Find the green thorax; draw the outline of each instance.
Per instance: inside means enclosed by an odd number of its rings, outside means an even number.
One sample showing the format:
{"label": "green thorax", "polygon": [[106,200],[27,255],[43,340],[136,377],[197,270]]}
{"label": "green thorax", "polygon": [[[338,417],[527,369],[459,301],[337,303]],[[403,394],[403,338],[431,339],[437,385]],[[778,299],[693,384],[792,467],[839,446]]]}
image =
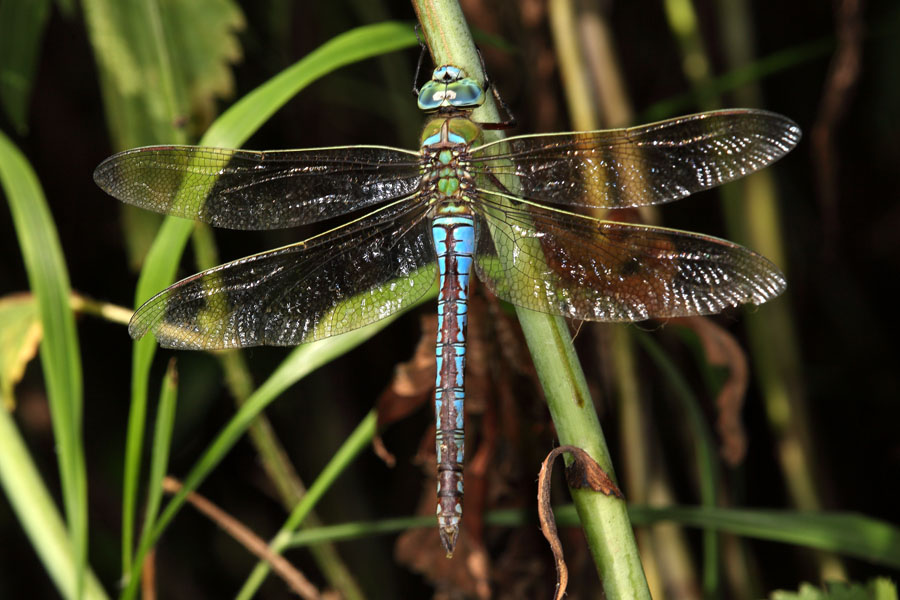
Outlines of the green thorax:
{"label": "green thorax", "polygon": [[467,113],[456,113],[449,115],[440,114],[429,119],[424,126],[420,140],[423,151],[427,147],[434,148],[440,146],[462,146],[469,147],[481,145],[483,141],[483,133],[480,126],[468,118]]}
{"label": "green thorax", "polygon": [[424,189],[429,192],[432,200],[439,203],[458,202],[465,203],[469,200],[467,192],[474,184],[468,161],[468,152],[470,148],[481,144],[483,140],[481,127],[462,114],[435,116],[427,122],[421,137],[424,162],[423,171],[423,179]]}

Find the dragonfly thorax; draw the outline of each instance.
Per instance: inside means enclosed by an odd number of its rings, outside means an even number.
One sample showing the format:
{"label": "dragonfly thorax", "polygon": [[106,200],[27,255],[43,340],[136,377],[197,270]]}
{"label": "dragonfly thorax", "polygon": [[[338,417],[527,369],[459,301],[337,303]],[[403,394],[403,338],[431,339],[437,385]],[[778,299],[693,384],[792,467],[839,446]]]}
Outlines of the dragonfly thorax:
{"label": "dragonfly thorax", "polygon": [[470,119],[464,111],[449,115],[442,115],[431,119],[425,124],[420,139],[420,145],[422,149],[452,146],[463,146],[467,149],[473,146],[477,146],[483,144],[483,135],[482,128]]}
{"label": "dragonfly thorax", "polygon": [[426,124],[422,136],[423,173],[420,191],[434,204],[444,204],[451,202],[469,202],[468,191],[475,186],[468,159],[470,147],[474,144],[479,144],[482,138],[480,127],[465,116],[457,115],[449,117],[439,117],[431,120]]}
{"label": "dragonfly thorax", "polygon": [[474,180],[466,160],[465,146],[440,148],[429,148],[423,149],[423,155],[425,159],[425,170],[422,177],[420,190],[432,203],[441,204],[448,202],[468,202],[469,191],[474,188]]}

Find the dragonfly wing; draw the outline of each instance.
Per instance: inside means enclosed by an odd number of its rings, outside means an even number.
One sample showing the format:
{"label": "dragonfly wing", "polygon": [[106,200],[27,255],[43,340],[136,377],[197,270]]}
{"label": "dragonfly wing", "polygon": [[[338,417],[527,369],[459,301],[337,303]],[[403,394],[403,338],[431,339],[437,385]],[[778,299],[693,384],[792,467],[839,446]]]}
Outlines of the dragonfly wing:
{"label": "dragonfly wing", "polygon": [[424,208],[404,199],[331,232],[302,242],[237,260],[182,280],[162,292],[140,307],[131,320],[129,331],[135,339],[151,330],[163,347],[190,349],[216,349],[268,345],[296,345],[347,332],[386,317],[412,305],[434,285],[437,275],[434,252]]}
{"label": "dragonfly wing", "polygon": [[669,202],[741,177],[772,163],[791,150],[800,139],[800,128],[786,117],[766,111],[743,109],[708,112],[625,129],[539,135],[518,136],[487,144],[472,151],[473,170],[487,175],[485,184],[496,191],[540,202],[562,205],[607,208],[635,207]]}
{"label": "dragonfly wing", "polygon": [[786,287],[785,278],[769,260],[745,248],[721,239],[676,230],[599,220],[533,206],[510,207],[487,201],[481,204],[477,222],[476,271],[481,280],[499,297],[516,305],[546,313],[584,320],[607,321],[630,321],[717,313],[726,308],[749,303],[760,304],[780,294]]}
{"label": "dragonfly wing", "polygon": [[417,153],[387,147],[359,146],[265,152],[189,146],[161,146],[133,149],[112,156],[99,165],[93,175],[99,187],[121,201],[157,212],[200,221],[219,227],[250,230],[275,229],[310,223],[345,214],[377,203],[407,196],[416,190],[420,176],[419,158]]}

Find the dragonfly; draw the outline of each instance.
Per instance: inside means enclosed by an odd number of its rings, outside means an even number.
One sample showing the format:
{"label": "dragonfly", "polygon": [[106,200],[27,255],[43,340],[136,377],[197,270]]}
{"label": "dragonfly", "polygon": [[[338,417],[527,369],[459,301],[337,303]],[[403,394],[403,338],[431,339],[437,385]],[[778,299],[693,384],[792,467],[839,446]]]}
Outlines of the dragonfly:
{"label": "dragonfly", "polygon": [[438,532],[449,558],[456,546],[462,516],[467,309],[472,273],[497,297],[519,307],[576,320],[626,322],[710,314],[744,304],[762,304],[785,291],[785,277],[767,258],[728,241],[696,233],[592,217],[585,210],[649,206],[673,201],[742,177],[779,159],[799,142],[801,131],[788,117],[750,108],[712,111],[624,129],[525,135],[486,141],[484,131],[497,125],[473,121],[473,111],[484,103],[489,88],[455,65],[442,65],[418,91],[418,107],[427,117],[418,151],[374,145],[264,151],[188,146],[160,146],[131,149],[104,160],[93,175],[100,188],[127,204],[220,227],[244,230],[287,228],[343,217],[349,221],[305,240],[229,262],[177,282],[143,304],[130,320],[129,333],[136,339],[151,331],[161,346],[179,349],[221,349],[268,345],[299,345],[351,331],[409,308],[438,284],[435,394]]}

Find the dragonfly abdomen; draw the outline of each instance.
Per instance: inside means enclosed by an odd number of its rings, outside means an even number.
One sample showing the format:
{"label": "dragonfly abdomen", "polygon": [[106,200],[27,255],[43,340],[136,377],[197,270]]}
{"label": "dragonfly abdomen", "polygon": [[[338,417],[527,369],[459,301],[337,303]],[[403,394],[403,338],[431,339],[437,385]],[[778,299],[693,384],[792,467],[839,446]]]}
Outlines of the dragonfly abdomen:
{"label": "dragonfly abdomen", "polygon": [[432,232],[440,278],[440,288],[438,300],[438,328],[436,348],[437,373],[435,399],[437,468],[438,472],[437,511],[441,541],[448,555],[452,555],[457,540],[462,513],[463,486],[462,467],[464,456],[464,390],[465,344],[469,282],[474,252],[474,218],[469,214],[443,214],[439,213],[432,222]]}

